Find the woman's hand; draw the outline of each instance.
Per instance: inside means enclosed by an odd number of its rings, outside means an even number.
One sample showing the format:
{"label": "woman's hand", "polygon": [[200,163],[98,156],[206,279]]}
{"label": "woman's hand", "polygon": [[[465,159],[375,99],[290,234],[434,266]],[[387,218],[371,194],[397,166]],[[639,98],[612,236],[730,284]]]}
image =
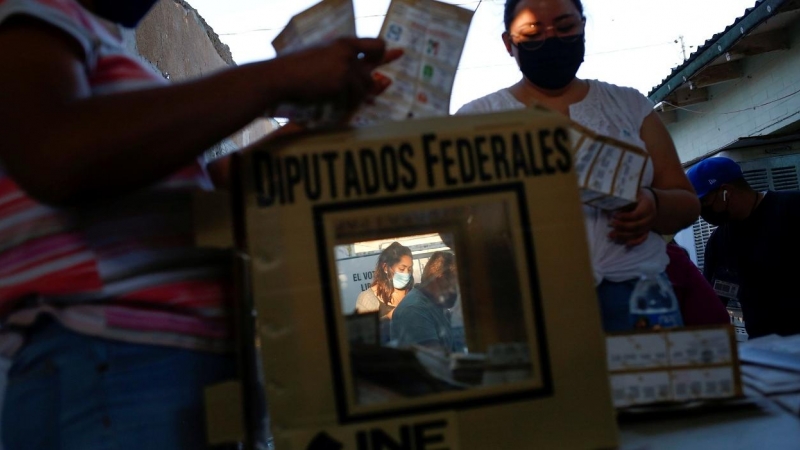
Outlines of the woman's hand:
{"label": "woman's hand", "polygon": [[673,234],[691,225],[699,215],[700,205],[693,188],[685,174],[670,135],[654,111],[644,119],[640,132],[640,136],[652,160],[653,168],[653,179],[651,187],[640,189],[635,206],[629,210],[616,211],[612,216],[609,225],[612,229],[607,237],[619,244],[631,247],[643,244],[651,231],[660,234]]}
{"label": "woman's hand", "polygon": [[386,77],[374,77],[372,71],[380,66],[391,62],[403,55],[400,49],[386,50],[384,41],[379,39],[353,38],[340,38],[328,44],[296,52],[274,60],[275,69],[284,75],[283,79],[290,96],[301,102],[319,103],[323,99],[344,100],[347,109],[354,109],[364,100],[377,95],[387,88],[390,82]]}
{"label": "woman's hand", "polygon": [[657,203],[652,190],[643,188],[639,190],[636,204],[632,210],[620,211],[615,212],[611,217],[610,226],[614,229],[608,234],[609,238],[620,244],[630,247],[636,246],[644,242],[653,228],[655,224],[658,213]]}

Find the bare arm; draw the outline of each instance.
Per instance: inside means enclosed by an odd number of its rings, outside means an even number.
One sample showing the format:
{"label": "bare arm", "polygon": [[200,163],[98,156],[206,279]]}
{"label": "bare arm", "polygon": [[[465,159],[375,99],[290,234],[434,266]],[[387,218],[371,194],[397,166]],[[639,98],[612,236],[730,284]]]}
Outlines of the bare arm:
{"label": "bare arm", "polygon": [[668,132],[654,111],[645,118],[640,133],[652,160],[654,171],[652,190],[642,189],[639,194],[639,201],[633,211],[615,213],[612,223],[613,230],[609,236],[619,242],[631,246],[643,243],[651,230],[661,234],[672,234],[692,224],[700,214],[700,204],[693,188],[681,166],[674,144]]}
{"label": "bare arm", "polygon": [[[354,108],[375,86],[369,72],[384,61],[384,42],[372,39],[342,39],[328,45],[268,61],[237,67],[195,81],[119,94],[91,97],[81,49],[67,34],[34,19],[11,19],[0,28],[0,54],[4,54],[4,66],[14,70],[0,70],[0,159],[8,172],[28,193],[41,201],[54,204],[71,204],[117,196],[153,183],[189,163],[206,149],[284,101],[312,102],[345,97]],[[364,53],[364,59],[356,58],[357,53]]]}
{"label": "bare arm", "polygon": [[699,217],[700,209],[700,204],[695,192],[682,167],[673,142],[667,130],[654,111],[646,118],[642,128],[642,136],[652,157],[655,171],[652,186],[658,196],[658,203],[659,211],[653,228],[657,232],[663,234],[672,234],[689,226]]}
{"label": "bare arm", "polygon": [[[276,140],[300,133],[306,129],[302,125],[290,122],[277,129],[245,148],[244,151],[249,151],[255,149],[268,149]],[[228,154],[209,163],[207,168],[215,187],[220,188],[228,188],[230,184],[230,180],[231,160],[232,154]]]}
{"label": "bare arm", "polygon": [[[280,128],[272,132],[245,148],[244,151],[259,150],[267,150],[276,147],[277,141],[299,134],[306,130],[304,125],[293,122],[288,122]],[[207,166],[214,185],[218,188],[227,188],[230,184],[230,177],[231,155],[227,155],[213,161]],[[385,78],[376,78],[376,82],[368,96],[367,101],[371,101],[372,97],[379,95],[389,86],[390,81]],[[394,49],[386,52],[384,59],[385,62],[390,62],[402,56],[403,52],[399,49]],[[342,125],[348,123],[352,116],[344,116]]]}

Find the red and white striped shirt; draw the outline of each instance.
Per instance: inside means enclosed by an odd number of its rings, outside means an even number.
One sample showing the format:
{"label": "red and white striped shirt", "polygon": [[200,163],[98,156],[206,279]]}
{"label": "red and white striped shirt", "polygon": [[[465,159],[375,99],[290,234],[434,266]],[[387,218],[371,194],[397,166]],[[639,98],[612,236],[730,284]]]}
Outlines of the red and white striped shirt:
{"label": "red and white striped shirt", "polygon": [[[7,330],[32,323],[39,314],[50,313],[66,326],[81,333],[135,342],[210,350],[225,350],[229,344],[228,309],[230,302],[230,278],[227,254],[221,250],[204,249],[193,246],[191,198],[194,192],[212,188],[207,173],[199,162],[178,172],[157,185],[104,206],[92,208],[55,208],[39,203],[24,192],[5,171],[0,160],[0,317],[6,331],[0,335],[0,348],[12,349],[12,336]],[[81,45],[86,56],[84,64],[93,95],[102,95],[167,83],[164,79],[143,61],[128,52],[123,44],[103,23],[74,0],[0,0],[0,28],[11,16],[24,15],[36,18],[65,32]]]}

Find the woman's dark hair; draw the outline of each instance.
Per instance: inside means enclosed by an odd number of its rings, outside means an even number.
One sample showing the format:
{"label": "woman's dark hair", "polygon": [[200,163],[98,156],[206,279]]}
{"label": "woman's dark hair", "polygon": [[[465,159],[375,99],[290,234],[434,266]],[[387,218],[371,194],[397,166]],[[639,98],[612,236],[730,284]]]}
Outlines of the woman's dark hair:
{"label": "woman's dark hair", "polygon": [[[518,4],[522,0],[506,0],[504,11],[504,21],[507,32],[515,16],[515,10]],[[579,14],[583,17],[583,6],[581,0],[572,0],[573,3],[578,10]]]}
{"label": "woman's dark hair", "polygon": [[[407,256],[413,259],[410,249],[397,242],[393,242],[380,253],[374,272],[372,286],[377,286],[377,290],[376,294],[379,299],[386,304],[391,304],[391,296],[394,290],[392,278],[394,274],[391,268],[400,261],[403,256]],[[411,277],[409,282],[402,290],[409,291],[414,285],[413,264],[410,271]]]}

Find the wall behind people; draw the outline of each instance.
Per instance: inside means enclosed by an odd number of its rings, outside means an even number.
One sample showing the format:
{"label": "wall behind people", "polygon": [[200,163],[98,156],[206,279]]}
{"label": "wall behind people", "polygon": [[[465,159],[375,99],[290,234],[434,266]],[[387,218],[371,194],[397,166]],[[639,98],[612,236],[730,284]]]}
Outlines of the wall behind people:
{"label": "wall behind people", "polygon": [[[135,30],[126,34],[126,44],[138,53],[167,78],[173,81],[180,81],[205,75],[226,67],[236,65],[228,46],[222,43],[215,32],[191,5],[182,0],[160,0]],[[277,123],[266,118],[256,121],[231,138],[239,146],[245,146],[277,128]]]}
{"label": "wall behind people", "polygon": [[688,227],[674,235],[674,241],[688,252],[690,258],[695,265],[699,264],[698,263],[697,254],[694,231],[692,227]]}

